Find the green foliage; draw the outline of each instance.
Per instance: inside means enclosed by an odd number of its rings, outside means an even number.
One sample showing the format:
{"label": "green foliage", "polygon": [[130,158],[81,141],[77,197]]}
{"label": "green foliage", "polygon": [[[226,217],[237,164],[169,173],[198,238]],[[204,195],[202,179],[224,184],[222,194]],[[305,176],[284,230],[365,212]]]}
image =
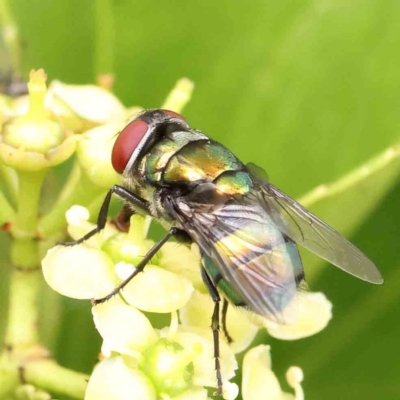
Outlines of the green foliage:
{"label": "green foliage", "polygon": [[[186,2],[182,1],[154,2],[121,0],[97,2],[37,0],[13,0],[12,7],[22,38],[24,74],[31,68],[44,67],[51,78],[74,83],[94,82],[97,72],[113,72],[116,78],[115,93],[128,105],[158,106],[178,78],[187,75],[197,86],[185,113],[188,121],[230,148],[244,161],[253,161],[267,170],[272,182],[289,194],[298,197],[320,184],[335,180],[400,141],[400,56],[397,50],[400,37],[400,3],[393,0],[360,0],[274,1],[255,0],[250,3],[221,1]],[[282,372],[294,364],[302,366],[305,374],[304,386],[307,399],[398,399],[399,387],[400,358],[396,356],[400,337],[398,290],[400,259],[400,215],[397,164],[388,165],[376,180],[372,178],[350,190],[316,204],[317,214],[345,232],[354,234],[352,240],[372,258],[382,271],[386,281],[382,287],[374,287],[350,277],[331,267],[324,268],[312,284],[313,290],[323,290],[334,303],[334,317],[330,326],[319,335],[296,342],[272,342],[273,368]],[[81,302],[63,299],[54,312],[44,300],[41,326],[45,326],[48,343],[62,365],[88,372],[96,356],[98,336],[93,328],[89,307]],[[304,266],[313,275],[320,262],[311,261]],[[1,314],[7,298],[5,287],[1,294]],[[104,36],[102,25],[110,35]]]}

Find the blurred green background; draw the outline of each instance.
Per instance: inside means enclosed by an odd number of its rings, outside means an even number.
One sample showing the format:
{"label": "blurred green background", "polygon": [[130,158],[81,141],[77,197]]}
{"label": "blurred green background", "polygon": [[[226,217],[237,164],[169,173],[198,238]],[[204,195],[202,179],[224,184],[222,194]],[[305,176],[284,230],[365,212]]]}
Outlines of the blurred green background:
{"label": "blurred green background", "polygon": [[[266,169],[273,183],[293,197],[298,198],[320,184],[334,181],[400,141],[400,3],[396,0],[284,0],[278,1],[256,0],[249,2],[204,0],[200,2],[171,0],[167,2],[116,0],[79,1],[75,0],[14,0],[9,2],[20,32],[22,48],[22,71],[26,74],[32,68],[44,67],[50,78],[72,83],[94,82],[98,73],[111,72],[115,74],[115,92],[126,105],[159,106],[178,78],[185,76],[195,81],[195,93],[185,112],[188,121],[228,147],[245,162],[252,161]],[[325,292],[334,304],[334,319],[323,332],[313,337],[294,342],[282,342],[265,337],[272,345],[273,366],[284,386],[283,374],[290,365],[301,365],[305,374],[304,386],[307,400],[400,399],[400,206],[399,163],[394,161],[360,184],[326,201],[321,201],[313,208],[319,215],[352,239],[380,267],[385,279],[384,286],[374,286],[358,280],[309,256],[305,256],[305,268],[312,290]],[[90,372],[99,351],[100,340],[93,327],[89,303],[63,298],[44,288],[42,331],[47,343],[61,364],[81,371]],[[3,261],[0,283],[1,331],[7,306],[7,267]],[[2,235],[2,249],[6,248],[6,238]],[[1,256],[4,261],[8,255],[2,250]]]}

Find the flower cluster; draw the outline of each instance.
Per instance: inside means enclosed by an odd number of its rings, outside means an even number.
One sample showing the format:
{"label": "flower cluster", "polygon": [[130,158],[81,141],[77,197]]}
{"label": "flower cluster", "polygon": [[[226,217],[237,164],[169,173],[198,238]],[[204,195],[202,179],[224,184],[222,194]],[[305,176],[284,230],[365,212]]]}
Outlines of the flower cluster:
{"label": "flower cluster", "polygon": [[[67,85],[54,81],[47,91],[44,71],[32,71],[29,86],[29,97],[15,99],[0,97],[0,122],[2,129],[0,141],[0,172],[10,193],[0,192],[0,222],[15,240],[12,262],[16,266],[33,269],[39,263],[39,257],[61,237],[66,215],[69,235],[77,240],[96,226],[88,220],[90,214],[95,217],[106,192],[112,185],[119,183],[120,177],[111,167],[110,154],[116,135],[132,115],[140,111],[139,107],[127,108],[105,87],[90,85]],[[136,276],[120,293],[105,303],[92,307],[94,322],[103,340],[100,359],[91,376],[86,389],[85,400],[123,400],[133,397],[145,400],[207,400],[216,389],[214,345],[210,327],[213,304],[200,275],[200,255],[196,244],[188,246],[171,241],[165,244],[141,273]],[[227,317],[227,328],[234,341],[230,344],[220,332],[220,355],[224,399],[235,399],[239,393],[244,400],[264,398],[274,400],[303,399],[302,372],[298,367],[288,368],[287,379],[295,394],[284,393],[271,368],[270,347],[265,345],[250,348],[259,329],[266,329],[271,336],[285,340],[292,340],[312,335],[323,329],[331,318],[331,304],[322,293],[302,292],[286,309],[296,317],[292,325],[279,325],[230,306]],[[106,296],[132,272],[155,242],[148,237],[150,219],[135,215],[131,218],[129,232],[121,232],[113,222],[108,222],[104,230],[84,243],[71,247],[55,246],[48,251],[42,262],[44,277],[50,286],[63,295],[78,299],[97,299]],[[52,208],[38,220],[39,199],[44,177],[48,170],[70,158],[76,154],[73,168]],[[161,107],[179,112],[189,99],[193,86],[190,81],[182,78]],[[237,353],[247,351],[240,366],[237,361]],[[35,389],[28,385],[20,390],[23,396]],[[242,383],[235,380],[238,368],[242,369]],[[17,208],[8,200],[18,196]],[[9,340],[16,343],[26,339],[14,337]]]}
{"label": "flower cluster", "polygon": [[[199,270],[200,256],[196,244],[189,247],[172,241],[164,246],[142,273],[137,276],[116,296],[105,303],[93,307],[94,322],[103,339],[102,360],[95,369],[88,386],[86,399],[124,399],[124,393],[141,392],[140,399],[207,399],[208,393],[204,388],[216,388],[213,353],[213,344],[210,326],[213,304],[201,279]],[[114,224],[109,223],[103,231],[83,244],[72,247],[57,246],[49,251],[43,262],[43,271],[46,280],[52,288],[65,295],[81,299],[100,298],[108,294],[132,272],[138,263],[154,243],[147,238],[149,223],[148,219],[135,215],[131,217],[129,233],[119,232]],[[297,397],[283,393],[277,380],[272,371],[268,346],[259,346],[246,352],[243,365],[242,397],[247,400],[259,398],[256,393],[271,393],[271,399],[302,398],[301,382],[302,378],[301,372],[294,367],[288,372],[288,381],[295,390]],[[235,355],[247,349],[252,342],[259,328],[238,309],[230,308],[228,312],[227,327],[234,341],[229,345],[221,332],[221,362],[225,400],[236,398],[239,388],[235,383],[229,382],[238,367]],[[321,293],[303,293],[295,304],[300,304],[296,323],[285,326],[265,322],[265,326],[272,336],[288,340],[311,335],[322,329],[331,318],[331,305]],[[76,205],[67,212],[69,233],[73,239],[77,239],[95,227],[88,222],[89,214],[85,208]],[[154,329],[151,322],[152,317],[149,313],[171,313],[170,324],[160,329]]]}

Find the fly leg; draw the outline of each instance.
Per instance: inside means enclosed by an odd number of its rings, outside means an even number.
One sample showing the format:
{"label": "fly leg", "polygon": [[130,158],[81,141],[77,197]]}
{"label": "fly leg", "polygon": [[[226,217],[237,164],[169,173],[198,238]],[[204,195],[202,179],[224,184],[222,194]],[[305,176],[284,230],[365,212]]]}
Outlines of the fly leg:
{"label": "fly leg", "polygon": [[204,268],[202,266],[201,270],[202,278],[207,288],[214,303],[214,310],[212,315],[211,324],[212,334],[213,332],[214,351],[215,365],[217,385],[217,395],[222,397],[222,380],[220,360],[219,332],[220,303],[221,299],[217,290]]}
{"label": "fly leg", "polygon": [[137,265],[134,271],[128,277],[110,293],[106,296],[102,298],[98,299],[93,299],[92,302],[93,305],[101,304],[110,299],[115,295],[119,293],[121,289],[122,289],[138,274],[143,271],[145,267],[149,262],[152,258],[167,241],[174,235],[179,234],[180,230],[178,228],[172,227],[167,233],[161,240],[152,247],[144,257],[141,262]]}
{"label": "fly leg", "polygon": [[223,299],[222,315],[221,320],[222,330],[229,344],[233,342],[233,340],[229,333],[228,332],[226,323],[228,307],[229,305],[228,301],[224,298]]}
{"label": "fly leg", "polygon": [[108,192],[104,200],[99,213],[97,221],[97,226],[91,231],[79,239],[74,241],[68,242],[62,242],[59,244],[66,246],[73,246],[81,243],[87,240],[97,233],[104,229],[107,219],[108,212],[111,199],[113,193],[117,194],[118,196],[132,204],[148,213],[149,213],[149,202],[132,193],[123,187],[118,185],[114,185]]}

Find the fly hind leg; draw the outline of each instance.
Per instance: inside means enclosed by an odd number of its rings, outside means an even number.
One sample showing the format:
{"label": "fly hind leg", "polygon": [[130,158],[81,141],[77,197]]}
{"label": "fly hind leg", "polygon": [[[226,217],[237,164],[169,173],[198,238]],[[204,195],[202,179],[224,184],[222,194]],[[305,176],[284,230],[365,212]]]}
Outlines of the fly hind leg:
{"label": "fly hind leg", "polygon": [[220,360],[219,330],[220,307],[220,303],[221,299],[217,290],[204,268],[202,266],[201,271],[203,280],[207,288],[214,303],[214,310],[212,315],[211,324],[212,334],[213,332],[214,351],[215,365],[217,385],[217,391],[216,395],[222,396],[222,380]]}
{"label": "fly hind leg", "polygon": [[222,331],[223,331],[227,341],[229,344],[233,342],[233,339],[229,333],[227,327],[227,313],[229,304],[227,300],[224,298],[223,298],[222,317],[221,326],[222,324]]}

